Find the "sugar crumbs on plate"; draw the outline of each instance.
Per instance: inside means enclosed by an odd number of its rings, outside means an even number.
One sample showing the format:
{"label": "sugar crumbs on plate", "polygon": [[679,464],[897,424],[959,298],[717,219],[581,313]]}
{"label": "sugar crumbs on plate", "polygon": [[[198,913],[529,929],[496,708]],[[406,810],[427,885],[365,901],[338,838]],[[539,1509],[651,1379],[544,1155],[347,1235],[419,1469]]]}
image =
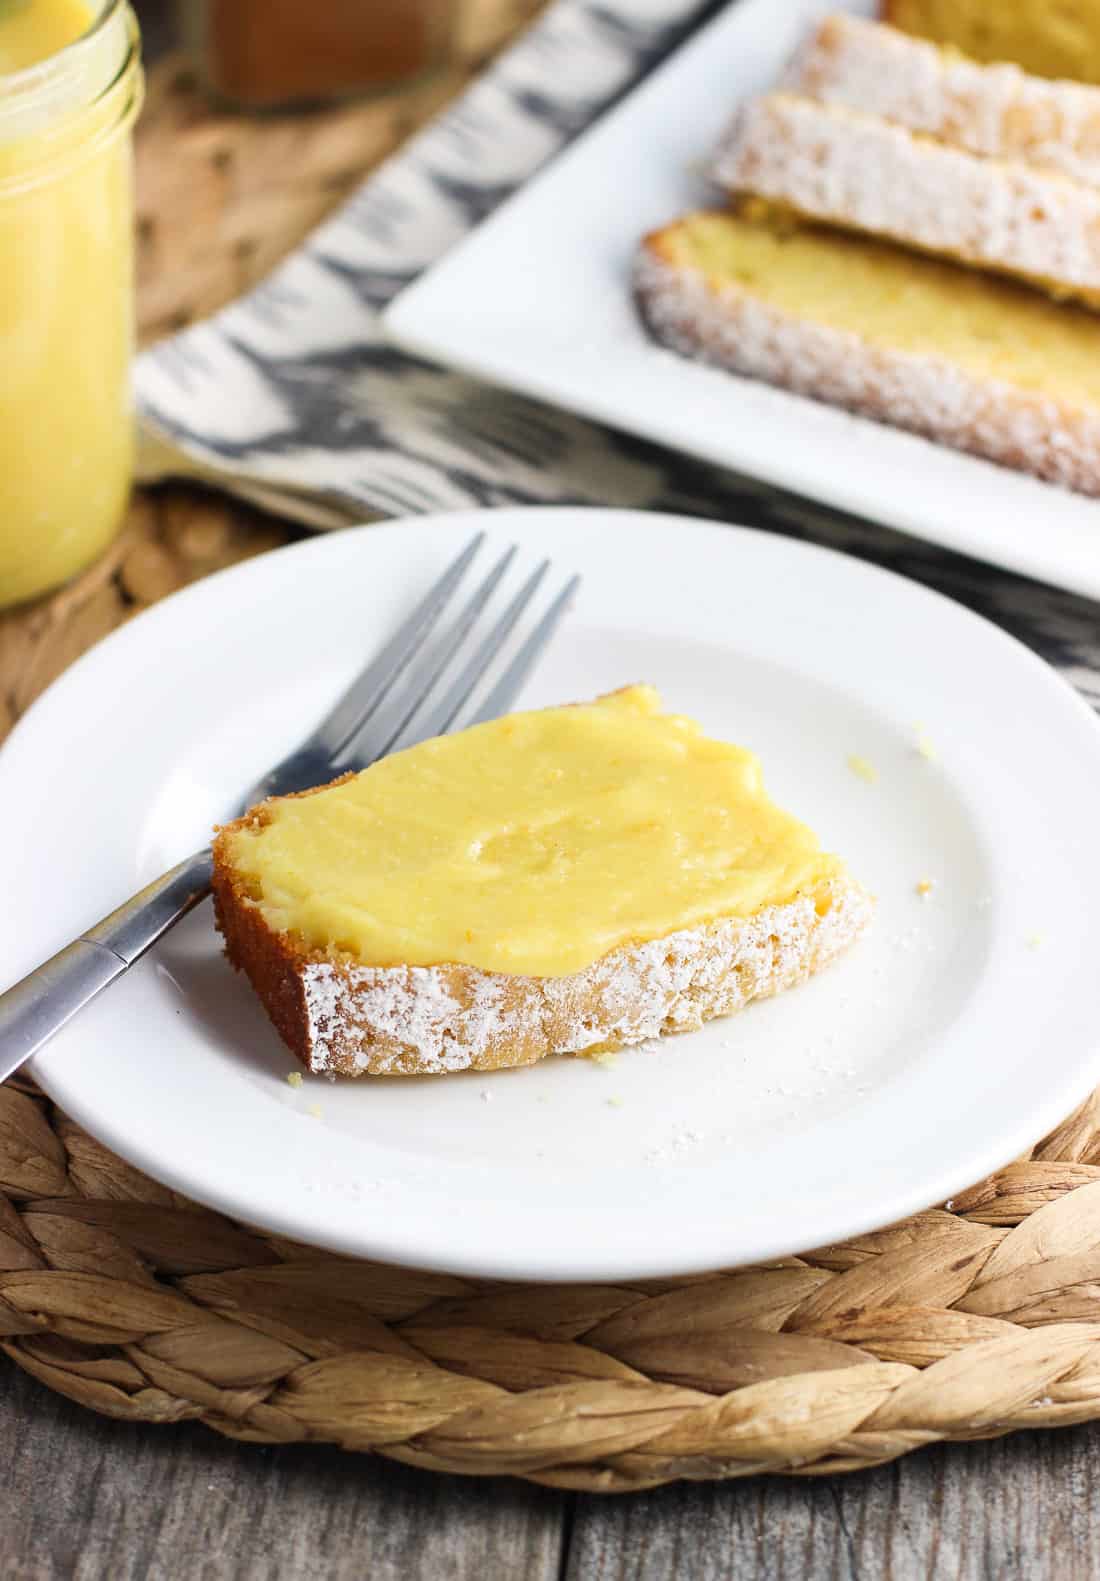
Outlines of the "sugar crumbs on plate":
{"label": "sugar crumbs on plate", "polygon": [[856,754],[848,756],[847,765],[852,773],[869,785],[875,784],[878,779],[878,771],[874,764],[864,757]]}
{"label": "sugar crumbs on plate", "polygon": [[686,1126],[676,1126],[663,1142],[652,1148],[645,1155],[646,1164],[659,1165],[669,1163],[691,1148],[698,1146],[705,1140],[705,1133]]}

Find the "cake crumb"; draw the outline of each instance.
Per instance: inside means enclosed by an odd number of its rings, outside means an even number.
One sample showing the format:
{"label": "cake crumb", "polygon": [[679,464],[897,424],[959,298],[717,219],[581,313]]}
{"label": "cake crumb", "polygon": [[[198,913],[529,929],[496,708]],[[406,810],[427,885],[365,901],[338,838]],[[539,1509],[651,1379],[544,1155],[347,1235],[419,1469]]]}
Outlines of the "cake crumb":
{"label": "cake crumb", "polygon": [[1027,937],[1026,942],[1029,949],[1036,950],[1042,947],[1045,940],[1044,935],[1040,932],[1032,932]]}
{"label": "cake crumb", "polygon": [[680,1126],[674,1128],[666,1140],[649,1150],[645,1155],[645,1162],[650,1165],[658,1165],[670,1162],[691,1147],[697,1146],[705,1140],[705,1134],[689,1127]]}
{"label": "cake crumb", "polygon": [[618,1108],[623,1107],[623,1101],[620,1097],[612,1096],[605,1100],[607,1107]]}
{"label": "cake crumb", "polygon": [[869,785],[876,784],[878,777],[878,772],[875,766],[865,757],[854,754],[848,757],[847,766],[852,773]]}
{"label": "cake crumb", "polygon": [[306,1111],[309,1116],[319,1120],[323,1118],[323,1112],[320,1106],[316,1104],[310,1104]]}
{"label": "cake crumb", "polygon": [[617,1055],[609,1050],[592,1054],[588,1057],[591,1063],[605,1069],[612,1069],[616,1067],[618,1063]]}
{"label": "cake crumb", "polygon": [[288,1073],[286,1077],[287,1083],[293,1088],[301,1088],[303,1084],[303,1074],[299,1071],[295,1070]]}
{"label": "cake crumb", "polygon": [[917,895],[923,898],[927,898],[932,892],[934,888],[934,881],[927,877],[923,877],[916,883],[915,890]]}
{"label": "cake crumb", "polygon": [[930,762],[937,760],[938,754],[934,745],[923,728],[918,724],[915,745],[915,749],[918,755],[923,759]]}

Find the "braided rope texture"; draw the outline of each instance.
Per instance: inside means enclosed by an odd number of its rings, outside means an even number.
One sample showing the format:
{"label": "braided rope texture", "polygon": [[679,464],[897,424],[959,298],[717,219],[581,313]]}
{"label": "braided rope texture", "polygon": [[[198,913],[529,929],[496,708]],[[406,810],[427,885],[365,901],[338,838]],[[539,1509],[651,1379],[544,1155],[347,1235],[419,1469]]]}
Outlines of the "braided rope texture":
{"label": "braided rope texture", "polygon": [[0,1345],[20,1366],[69,1399],[116,1418],[167,1423],[197,1419],[226,1436],[267,1444],[316,1440],[442,1472],[516,1475],[551,1486],[609,1492],[647,1488],[679,1479],[723,1479],[763,1472],[827,1474],[881,1464],[934,1441],[973,1439],[1100,1418],[1100,1094],[1027,1155],[945,1205],[864,1237],[765,1265],[688,1278],[605,1285],[524,1285],[468,1280],[339,1258],[234,1224],[139,1174],[49,1104],[28,1080],[0,1086]]}

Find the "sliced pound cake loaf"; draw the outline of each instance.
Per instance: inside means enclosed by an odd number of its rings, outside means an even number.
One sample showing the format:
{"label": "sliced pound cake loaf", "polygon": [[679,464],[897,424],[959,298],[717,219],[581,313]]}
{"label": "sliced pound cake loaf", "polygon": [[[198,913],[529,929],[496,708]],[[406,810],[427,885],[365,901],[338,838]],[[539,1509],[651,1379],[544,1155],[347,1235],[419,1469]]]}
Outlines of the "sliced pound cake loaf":
{"label": "sliced pound cake loaf", "polygon": [[1061,297],[1074,297],[1100,305],[1100,191],[1025,163],[989,159],[946,145],[869,114],[791,94],[774,93],[749,101],[738,113],[714,160],[714,177],[733,194],[752,194],[811,218],[875,235],[976,266],[1016,275]]}
{"label": "sliced pound cake loaf", "polygon": [[749,201],[735,211],[692,214],[646,237],[636,261],[635,288],[641,310],[656,339],[684,355],[849,409],[1086,493],[1100,495],[1100,317],[1085,309],[1059,304],[1023,286],[846,232],[792,220]]}
{"label": "sliced pound cake loaf", "polygon": [[885,20],[911,33],[955,46],[970,56],[983,61],[1011,61],[1040,76],[1100,83],[1100,0],[882,0]]}
{"label": "sliced pound cake loaf", "polygon": [[784,83],[789,92],[879,117],[974,154],[998,160],[1022,161],[1094,186],[1100,185],[1100,88],[1032,76],[1013,64],[983,65],[946,48],[861,17],[842,13],[824,19],[793,58]]}

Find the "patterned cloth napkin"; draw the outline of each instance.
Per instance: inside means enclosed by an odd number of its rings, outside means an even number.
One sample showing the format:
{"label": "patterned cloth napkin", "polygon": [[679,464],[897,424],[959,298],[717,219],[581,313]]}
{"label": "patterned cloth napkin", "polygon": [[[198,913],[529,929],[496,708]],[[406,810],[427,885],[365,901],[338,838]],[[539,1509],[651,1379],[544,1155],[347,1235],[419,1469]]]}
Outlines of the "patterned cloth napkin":
{"label": "patterned cloth napkin", "polygon": [[781,493],[771,488],[403,355],[384,339],[377,316],[388,302],[659,61],[714,5],[703,0],[557,0],[467,92],[368,179],[353,197],[261,285],[220,313],[145,352],[136,366],[144,478],[194,475],[312,527],[334,527],[373,517],[508,503],[589,503],[663,509],[747,523],[844,548],[937,586],[1016,632],[1100,703],[1100,648],[1095,605]]}

